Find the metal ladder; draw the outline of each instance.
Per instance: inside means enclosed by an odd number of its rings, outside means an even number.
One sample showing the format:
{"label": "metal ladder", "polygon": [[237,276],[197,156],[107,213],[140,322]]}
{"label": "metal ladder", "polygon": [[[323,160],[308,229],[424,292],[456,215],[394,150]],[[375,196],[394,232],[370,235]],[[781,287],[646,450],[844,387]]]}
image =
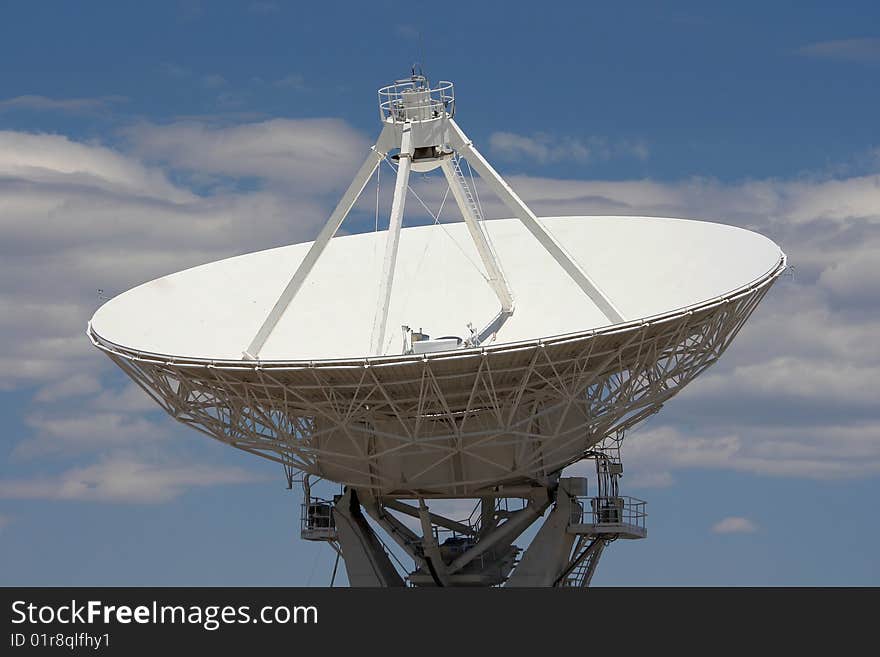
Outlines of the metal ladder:
{"label": "metal ladder", "polygon": [[603,540],[595,549],[574,568],[562,582],[562,587],[589,587],[602,553],[607,543]]}
{"label": "metal ladder", "polygon": [[464,175],[460,165],[460,158],[456,156],[452,158],[452,167],[464,192],[464,194],[476,220],[480,222],[484,220],[478,203],[473,192],[468,184],[467,179]]}

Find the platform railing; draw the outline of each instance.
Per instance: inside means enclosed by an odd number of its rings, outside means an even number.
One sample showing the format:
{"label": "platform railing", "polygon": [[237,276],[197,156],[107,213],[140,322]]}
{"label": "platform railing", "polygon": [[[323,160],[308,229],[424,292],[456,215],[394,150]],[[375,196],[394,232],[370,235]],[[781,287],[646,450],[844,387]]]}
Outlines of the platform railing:
{"label": "platform railing", "polygon": [[395,123],[411,120],[429,120],[446,114],[451,117],[454,115],[455,103],[453,82],[441,81],[433,88],[428,88],[426,79],[418,79],[400,81],[382,88],[378,92],[379,99],[380,117],[383,122],[388,121]]}
{"label": "platform railing", "polygon": [[614,524],[626,524],[642,529],[646,529],[646,501],[629,496],[605,497],[580,497],[576,498],[579,504],[572,505],[571,524],[609,525]]}
{"label": "platform railing", "polygon": [[336,540],[337,535],[332,501],[312,497],[301,505],[301,538],[308,540]]}

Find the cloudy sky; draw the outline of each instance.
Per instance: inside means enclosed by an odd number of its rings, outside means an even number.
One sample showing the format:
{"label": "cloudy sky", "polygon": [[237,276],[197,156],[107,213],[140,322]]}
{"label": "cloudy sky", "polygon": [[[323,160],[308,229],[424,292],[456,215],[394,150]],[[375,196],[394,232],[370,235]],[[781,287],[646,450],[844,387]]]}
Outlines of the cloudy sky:
{"label": "cloudy sky", "polygon": [[[331,550],[298,540],[299,491],[288,492],[279,467],[219,445],[165,417],[86,340],[84,326],[102,300],[159,275],[223,257],[313,238],[378,131],[375,91],[421,60],[430,76],[456,81],[458,120],[538,214],[648,214],[717,220],[760,231],[782,245],[793,267],[775,286],[722,360],[626,440],[624,491],[649,500],[649,539],[608,550],[594,582],[605,585],[880,584],[880,533],[874,521],[880,489],[880,285],[880,28],[877,3],[729,3],[709,9],[702,3],[589,3],[467,4],[455,15],[382,3],[316,3],[303,10],[288,2],[24,3],[4,7],[0,28],[0,271],[0,584],[233,584],[326,585],[332,565]],[[373,219],[365,204],[344,227],[349,233],[370,229]],[[443,189],[422,180],[425,201],[437,204]]]}

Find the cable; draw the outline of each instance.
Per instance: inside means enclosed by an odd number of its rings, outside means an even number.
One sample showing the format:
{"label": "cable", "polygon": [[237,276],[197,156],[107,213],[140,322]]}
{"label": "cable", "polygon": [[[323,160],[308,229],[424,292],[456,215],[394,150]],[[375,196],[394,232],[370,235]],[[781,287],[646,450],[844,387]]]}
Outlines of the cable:
{"label": "cable", "polygon": [[375,218],[375,232],[378,232],[379,226],[379,215],[380,193],[380,180],[381,166],[376,168],[376,195]]}
{"label": "cable", "polygon": [[[438,215],[434,215],[428,207],[411,186],[407,185],[408,189],[434,220],[434,225],[439,225],[449,238],[456,246],[465,258],[474,268],[483,279],[488,283],[489,279],[471,257],[467,253],[455,238],[451,235],[445,225],[439,221],[439,210]],[[385,160],[396,173],[396,170],[386,157]],[[444,195],[444,203],[446,198]]]}

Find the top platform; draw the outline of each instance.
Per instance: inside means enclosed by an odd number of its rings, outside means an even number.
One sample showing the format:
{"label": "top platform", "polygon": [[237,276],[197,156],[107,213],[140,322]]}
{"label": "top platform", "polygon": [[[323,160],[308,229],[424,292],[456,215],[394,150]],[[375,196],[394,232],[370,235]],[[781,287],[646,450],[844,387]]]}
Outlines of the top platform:
{"label": "top platform", "polygon": [[378,92],[380,117],[381,122],[399,123],[408,122],[423,122],[440,118],[453,117],[455,112],[455,100],[453,83],[448,81],[440,81],[433,86],[423,75],[414,75],[410,78],[397,81],[393,84],[380,88]]}
{"label": "top platform", "polygon": [[[776,244],[759,234],[718,223],[664,218],[591,216],[546,218],[545,225],[615,303],[629,322],[687,309],[727,295],[766,279],[778,270],[784,256]],[[172,358],[240,361],[244,350],[310,246],[308,242],[225,259],[159,278],[119,295],[102,306],[91,320],[91,330],[101,341],[130,350]],[[304,361],[366,358],[369,353],[385,235],[385,231],[334,238],[302,289],[279,322],[260,354],[261,361]],[[402,324],[436,337],[468,335],[468,323],[479,329],[499,311],[498,302],[485,280],[480,261],[464,223],[405,228],[402,232],[397,275],[394,279],[384,356],[402,356]],[[598,329],[608,325],[607,319],[517,219],[484,222],[514,294],[516,305],[514,314],[482,348]]]}

